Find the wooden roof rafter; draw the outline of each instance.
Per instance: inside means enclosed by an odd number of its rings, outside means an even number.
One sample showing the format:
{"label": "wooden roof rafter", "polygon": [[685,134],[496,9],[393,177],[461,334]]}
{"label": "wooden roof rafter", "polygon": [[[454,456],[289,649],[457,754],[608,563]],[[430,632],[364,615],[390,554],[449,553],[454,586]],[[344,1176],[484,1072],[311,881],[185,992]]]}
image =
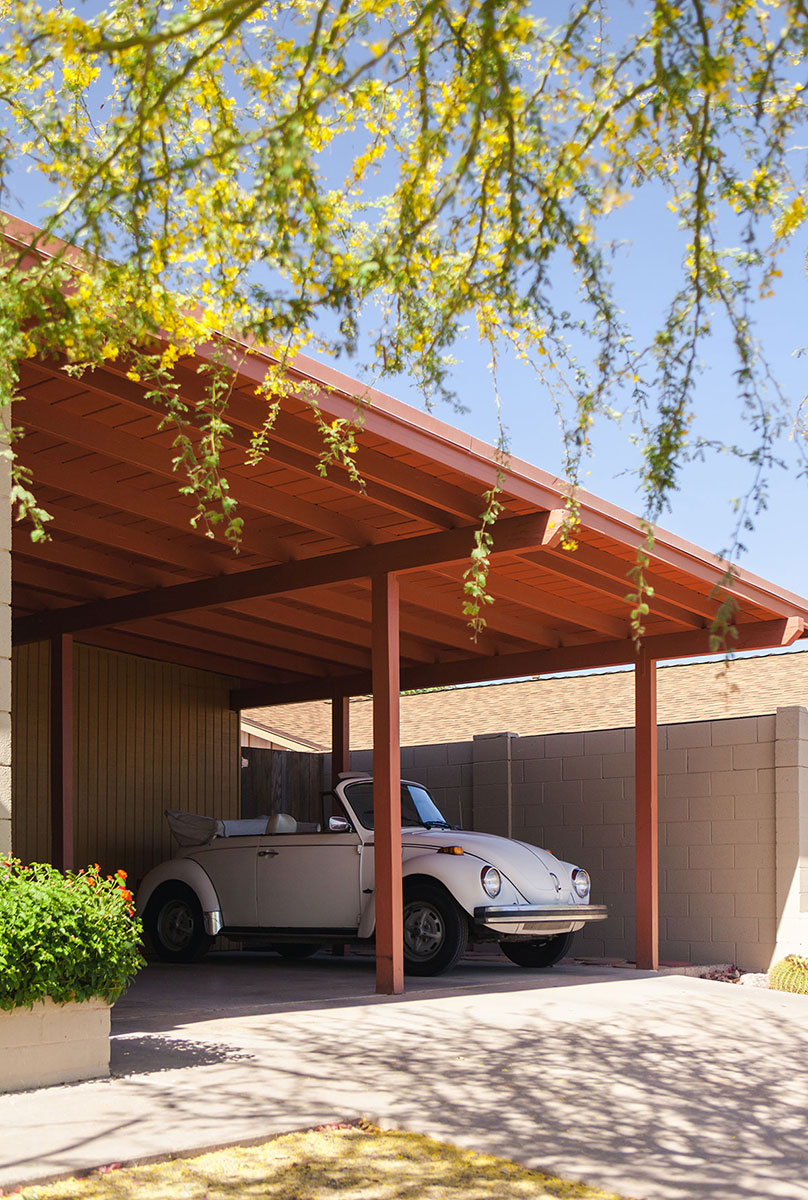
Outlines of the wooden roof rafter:
{"label": "wooden roof rafter", "polygon": [[[362,549],[348,551],[215,577],[122,597],[98,604],[83,605],[64,613],[45,613],[16,623],[14,635],[18,643],[101,626],[111,625],[268,595],[391,572],[395,573],[468,558],[474,545],[474,529],[470,527],[385,543]],[[508,553],[520,547],[539,546],[558,529],[558,514],[553,511],[498,521],[495,553]]]}
{"label": "wooden roof rafter", "polygon": [[[261,463],[249,467],[246,454],[269,409],[260,388],[273,359],[262,349],[219,336],[174,367],[178,394],[192,408],[206,404],[203,373],[222,364],[233,372],[221,466],[246,522],[241,553],[236,555],[217,529],[191,528],[196,502],[179,494],[172,435],[140,382],[128,378],[123,357],[78,377],[65,373],[63,360],[21,363],[24,396],[16,411],[27,434],[18,450],[33,473],[39,501],[53,514],[53,541],[35,547],[14,529],[16,638],[47,637],[71,630],[82,640],[217,670],[256,685],[303,691],[364,688],[371,639],[370,579],[381,572],[399,574],[402,670],[406,686],[425,686],[631,662],[629,572],[646,535],[639,519],[583,491],[577,495],[581,522],[571,554],[546,533],[567,499],[563,482],[514,457],[506,461],[491,447],[301,355],[287,372],[306,387],[283,396]],[[707,653],[725,563],[663,530],[657,530],[646,578],[654,590],[643,645],[676,654]],[[781,644],[784,619],[808,619],[808,602],[744,571],[726,581],[742,644]],[[463,579],[488,488],[498,485],[503,511],[496,524],[487,590],[496,603],[483,607],[486,629],[472,642],[463,609]],[[356,463],[365,491],[337,464],[321,475],[322,439],[318,421],[357,421]],[[22,242],[36,231],[13,221],[6,231]],[[523,538],[532,521],[542,536]]]}

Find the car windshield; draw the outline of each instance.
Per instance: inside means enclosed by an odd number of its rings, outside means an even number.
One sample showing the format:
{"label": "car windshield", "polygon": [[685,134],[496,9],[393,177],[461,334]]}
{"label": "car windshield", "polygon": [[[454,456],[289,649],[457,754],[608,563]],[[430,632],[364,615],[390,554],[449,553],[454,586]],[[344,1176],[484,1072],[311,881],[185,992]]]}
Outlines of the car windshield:
{"label": "car windshield", "polygon": [[[401,814],[402,826],[416,826],[428,828],[453,828],[443,816],[430,795],[425,788],[417,784],[403,782],[401,786]],[[373,794],[373,786],[370,781],[351,784],[346,790],[347,798],[361,824],[368,829],[374,829]]]}

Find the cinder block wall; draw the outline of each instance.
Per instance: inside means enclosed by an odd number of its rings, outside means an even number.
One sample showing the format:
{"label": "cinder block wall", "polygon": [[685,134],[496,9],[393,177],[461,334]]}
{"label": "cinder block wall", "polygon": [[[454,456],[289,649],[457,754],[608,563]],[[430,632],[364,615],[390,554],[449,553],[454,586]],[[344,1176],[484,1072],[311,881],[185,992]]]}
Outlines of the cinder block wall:
{"label": "cinder block wall", "polygon": [[[659,729],[661,958],[666,961],[699,963],[734,962],[747,969],[766,970],[775,955],[778,923],[786,909],[794,918],[788,946],[778,947],[778,954],[794,950],[805,921],[799,906],[808,905],[808,867],[789,882],[808,857],[808,777],[799,793],[802,775],[808,776],[808,711],[788,708],[775,715],[664,726]],[[402,774],[426,783],[451,821],[544,846],[561,858],[588,868],[594,880],[593,900],[609,905],[610,920],[578,934],[575,954],[633,959],[635,947],[634,890],[634,729],[624,728],[589,732],[522,737],[512,733],[486,735],[458,744],[403,747]],[[780,799],[781,819],[788,813],[791,851],[781,850],[779,914],[776,866],[776,721],[790,737],[778,753],[796,762],[782,765],[781,794],[788,783],[792,792]],[[370,751],[352,755],[353,769],[370,769]],[[804,713],[804,718],[789,717],[787,731],[782,713]],[[799,829],[807,845],[800,859]],[[805,732],[805,743],[797,742],[795,730]]]}

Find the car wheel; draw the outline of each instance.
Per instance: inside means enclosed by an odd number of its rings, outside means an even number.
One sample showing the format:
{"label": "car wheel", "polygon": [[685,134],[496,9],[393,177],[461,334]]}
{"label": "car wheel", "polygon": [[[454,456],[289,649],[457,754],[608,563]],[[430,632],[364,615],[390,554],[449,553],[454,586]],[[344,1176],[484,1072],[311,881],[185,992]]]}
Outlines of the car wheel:
{"label": "car wheel", "polygon": [[157,954],[163,961],[183,963],[196,961],[206,953],[214,939],[205,932],[202,908],[193,890],[185,884],[176,882],[163,885],[157,889],[148,904],[144,920],[144,924]]}
{"label": "car wheel", "polygon": [[450,895],[438,887],[421,884],[405,891],[403,909],[404,967],[406,973],[418,976],[433,976],[448,970],[455,965],[465,951],[468,939],[468,926],[464,915]]}
{"label": "car wheel", "polygon": [[290,943],[286,944],[274,944],[271,948],[275,952],[284,958],[291,961],[304,959],[313,956],[321,949],[321,945],[317,944],[295,943]]}
{"label": "car wheel", "polygon": [[574,937],[574,933],[565,933],[541,940],[509,941],[500,943],[501,950],[514,964],[527,968],[550,968],[568,953]]}

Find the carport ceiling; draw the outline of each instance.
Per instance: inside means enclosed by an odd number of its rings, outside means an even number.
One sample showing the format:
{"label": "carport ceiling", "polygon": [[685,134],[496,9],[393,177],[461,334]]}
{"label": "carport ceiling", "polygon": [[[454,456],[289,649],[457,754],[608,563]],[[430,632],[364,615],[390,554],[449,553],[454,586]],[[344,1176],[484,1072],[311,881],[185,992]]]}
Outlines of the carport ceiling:
{"label": "carport ceiling", "polygon": [[[115,364],[73,379],[58,361],[24,363],[14,421],[26,430],[18,454],[33,474],[39,501],[53,516],[50,541],[33,545],[23,525],[13,529],[14,640],[29,641],[70,633],[83,642],[228,674],[239,681],[235,706],[370,691],[371,577],[390,571],[400,574],[402,687],[417,687],[632,662],[626,578],[644,534],[636,517],[583,493],[578,548],[568,553],[556,541],[564,494],[560,481],[517,459],[500,468],[492,448],[313,361],[298,359],[295,374],[315,385],[320,411],[328,419],[361,417],[357,466],[366,486],[363,491],[338,467],[317,471],[322,442],[309,401],[284,397],[265,458],[254,468],[244,463],[252,432],[263,425],[267,405],[255,394],[269,359],[222,341],[210,353],[229,353],[234,379],[223,468],[246,523],[241,553],[191,527],[194,503],[178,494],[171,429],[159,430],[160,417],[141,386]],[[647,579],[654,589],[645,637],[649,655],[661,659],[706,653],[724,563],[671,535],[657,532]],[[741,648],[784,644],[802,634],[808,603],[742,571],[732,584]],[[485,632],[473,642],[462,610],[462,578],[487,490],[501,478],[504,509],[496,525]],[[176,367],[182,398],[192,405],[203,395],[197,371],[209,358],[203,354]],[[31,229],[17,222],[19,239]]]}

